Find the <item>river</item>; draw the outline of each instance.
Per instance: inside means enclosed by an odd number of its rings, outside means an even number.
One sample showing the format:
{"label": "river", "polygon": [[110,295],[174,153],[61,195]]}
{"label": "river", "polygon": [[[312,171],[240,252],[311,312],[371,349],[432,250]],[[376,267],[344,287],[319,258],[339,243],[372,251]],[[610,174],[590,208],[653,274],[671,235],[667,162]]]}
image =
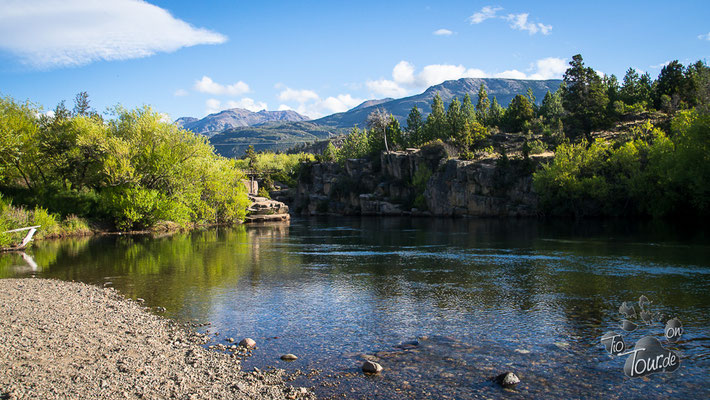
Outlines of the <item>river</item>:
{"label": "river", "polygon": [[[250,226],[213,229],[161,237],[114,235],[34,243],[26,259],[17,254],[0,255],[0,278],[37,276],[112,286],[130,298],[142,298],[149,307],[166,307],[165,315],[181,321],[210,322],[199,330],[215,334],[214,343],[225,343],[224,338],[254,337],[259,347],[243,364],[245,369],[273,366],[303,373],[295,378],[294,384],[312,386],[321,397],[401,399],[418,398],[663,398],[710,399],[710,230],[703,227],[679,227],[660,222],[596,221],[559,221],[334,217],[294,219],[290,225]],[[628,347],[649,334],[680,356],[680,367],[674,373],[660,373],[638,378],[625,377],[623,369],[627,356],[610,356],[599,339],[607,332],[619,333]],[[622,331],[619,307],[625,300],[639,309],[638,300],[642,294],[652,302],[645,308],[658,317],[648,325],[639,318],[627,317],[640,326],[635,332]],[[666,341],[662,315],[678,317],[684,328],[678,343]],[[513,389],[502,389],[487,379],[504,371],[514,371],[523,381]],[[385,369],[382,374],[367,377],[358,370],[364,359],[373,355]],[[298,360],[286,363],[278,358],[285,353],[297,354]]]}

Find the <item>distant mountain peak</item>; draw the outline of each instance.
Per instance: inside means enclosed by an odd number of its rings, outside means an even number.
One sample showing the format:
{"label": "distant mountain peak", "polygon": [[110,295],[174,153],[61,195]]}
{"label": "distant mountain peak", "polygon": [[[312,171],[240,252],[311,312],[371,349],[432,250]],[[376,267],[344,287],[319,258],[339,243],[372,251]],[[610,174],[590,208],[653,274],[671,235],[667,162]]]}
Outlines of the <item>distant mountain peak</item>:
{"label": "distant mountain peak", "polygon": [[256,112],[240,108],[232,108],[210,114],[201,119],[190,117],[181,117],[174,122],[183,128],[210,137],[217,133],[233,128],[258,125],[276,121],[287,122],[307,121],[311,119],[292,110],[276,111],[271,111],[263,110]]}

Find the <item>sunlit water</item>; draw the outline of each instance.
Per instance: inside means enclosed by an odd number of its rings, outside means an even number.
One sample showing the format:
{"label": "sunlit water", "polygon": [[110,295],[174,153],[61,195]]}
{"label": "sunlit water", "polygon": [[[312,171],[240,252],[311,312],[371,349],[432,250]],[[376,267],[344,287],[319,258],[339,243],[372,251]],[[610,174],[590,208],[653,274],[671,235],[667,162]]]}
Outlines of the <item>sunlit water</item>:
{"label": "sunlit water", "polygon": [[[303,373],[293,383],[313,387],[320,396],[343,398],[587,398],[710,398],[710,238],[705,229],[672,228],[665,224],[616,222],[591,223],[483,220],[334,218],[330,219],[296,219],[289,225],[216,229],[164,237],[111,236],[38,243],[28,252],[32,261],[16,255],[0,255],[0,277],[37,276],[111,285],[129,297],[145,299],[149,307],[165,307],[167,316],[183,321],[210,322],[209,333],[219,332],[212,343],[225,343],[223,338],[253,337],[259,348],[243,364],[245,369],[273,366]],[[685,327],[681,342],[671,345],[663,338],[663,324],[657,323],[623,335],[628,346],[647,334],[657,336],[663,344],[681,354],[681,366],[677,372],[630,379],[623,374],[625,357],[609,357],[599,339],[607,331],[622,333],[618,308],[622,301],[637,299],[646,294],[654,311],[679,317]],[[487,379],[504,371],[514,371],[523,381],[513,390],[499,388]],[[374,356],[386,370],[378,376],[365,376],[359,369],[364,357]],[[287,363],[278,358],[285,353],[295,353],[300,359]],[[396,347],[417,340],[418,345]]]}

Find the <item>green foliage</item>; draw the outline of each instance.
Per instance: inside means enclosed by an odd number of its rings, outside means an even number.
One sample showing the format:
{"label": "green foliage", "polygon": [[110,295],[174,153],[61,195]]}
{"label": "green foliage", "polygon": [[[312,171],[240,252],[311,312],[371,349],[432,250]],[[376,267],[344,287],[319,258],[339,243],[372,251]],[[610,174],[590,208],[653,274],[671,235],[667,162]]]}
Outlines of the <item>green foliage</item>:
{"label": "green foliage", "polygon": [[509,132],[521,132],[534,117],[535,113],[532,105],[528,98],[521,95],[516,95],[505,112],[505,125]]}
{"label": "green foliage", "polygon": [[240,180],[243,176],[233,161],[217,156],[205,137],[194,134],[162,121],[162,116],[147,107],[131,110],[118,107],[113,110],[114,118],[105,122],[89,109],[86,94],[79,93],[73,117],[61,103],[53,117],[41,116],[30,104],[21,105],[8,98],[0,100],[0,134],[9,138],[0,149],[0,168],[7,190],[23,194],[17,198],[38,206],[36,215],[41,218],[47,210],[64,215],[77,214],[83,217],[106,218],[120,229],[147,229],[159,220],[170,220],[184,226],[190,224],[233,222],[244,217],[247,200],[246,191]]}
{"label": "green foliage", "polygon": [[432,111],[427,117],[425,125],[425,142],[437,139],[446,139],[447,125],[446,118],[446,114],[443,101],[437,92],[432,101]]}
{"label": "green foliage", "polygon": [[370,139],[367,130],[361,130],[355,126],[346,137],[341,148],[339,149],[338,156],[338,161],[343,162],[348,159],[357,159],[366,157],[370,152]]}
{"label": "green foliage", "polygon": [[[479,86],[478,97],[476,108],[476,116],[479,121],[489,121],[490,117],[489,114],[491,105],[488,96],[487,91],[483,83]],[[497,102],[494,98],[494,102],[497,103]]]}
{"label": "green foliage", "polygon": [[561,88],[562,101],[564,109],[568,112],[565,123],[566,127],[573,136],[584,134],[589,138],[592,130],[606,125],[606,116],[607,106],[609,102],[608,93],[603,84],[601,79],[592,68],[584,66],[582,56],[578,54],[574,56],[563,78],[564,84]]}
{"label": "green foliage", "polygon": [[402,130],[398,121],[394,116],[390,114],[388,126],[387,124],[386,129],[386,136],[394,149],[403,149],[407,147],[406,138],[404,133]]}
{"label": "green foliage", "polygon": [[257,194],[258,196],[263,197],[270,199],[270,195],[268,190],[264,187],[260,187]]}
{"label": "green foliage", "polygon": [[657,216],[681,214],[708,216],[710,211],[710,116],[706,113],[694,110],[680,112],[672,123],[673,137],[669,138],[661,131],[648,123],[632,132],[635,139],[614,145],[599,141],[593,143],[563,144],[557,147],[555,160],[534,174],[535,190],[540,193],[543,211],[553,214],[584,216],[593,215],[652,215]]}
{"label": "green foliage", "polygon": [[430,178],[432,174],[431,170],[424,165],[421,165],[416,171],[412,179],[412,186],[416,188],[422,194],[425,188],[426,188],[426,184]]}
{"label": "green foliage", "polygon": [[424,142],[423,132],[424,128],[424,124],[421,113],[415,104],[411,110],[407,119],[407,126],[405,130],[407,134],[406,141],[409,146],[416,147],[420,145]]}
{"label": "green foliage", "polygon": [[328,142],[327,146],[326,147],[323,152],[322,157],[323,161],[330,162],[332,162],[336,160],[338,155],[337,153],[337,149],[335,147],[332,143],[333,142]]}
{"label": "green foliage", "polygon": [[500,127],[503,122],[505,114],[505,110],[498,102],[496,97],[494,96],[493,100],[491,104],[490,109],[487,120],[487,125],[490,126]]}

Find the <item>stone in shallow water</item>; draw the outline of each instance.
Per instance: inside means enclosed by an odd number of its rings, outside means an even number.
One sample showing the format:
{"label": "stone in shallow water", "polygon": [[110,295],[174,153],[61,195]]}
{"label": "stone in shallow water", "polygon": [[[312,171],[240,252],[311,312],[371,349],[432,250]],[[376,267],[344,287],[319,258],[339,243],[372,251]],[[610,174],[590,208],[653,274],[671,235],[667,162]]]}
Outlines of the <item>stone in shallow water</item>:
{"label": "stone in shallow water", "polygon": [[282,360],[287,361],[293,361],[299,358],[293,354],[288,353],[290,354],[285,354],[280,357]]}
{"label": "stone in shallow water", "polygon": [[379,364],[375,362],[371,361],[365,361],[362,366],[362,371],[366,373],[378,373],[382,371],[383,367]]}
{"label": "stone in shallow water", "polygon": [[495,377],[493,380],[498,384],[505,388],[514,386],[520,382],[520,380],[514,373],[510,372],[505,372]]}
{"label": "stone in shallow water", "polygon": [[256,343],[253,339],[249,338],[246,338],[241,341],[240,340],[239,346],[247,348],[252,348],[256,347]]}

